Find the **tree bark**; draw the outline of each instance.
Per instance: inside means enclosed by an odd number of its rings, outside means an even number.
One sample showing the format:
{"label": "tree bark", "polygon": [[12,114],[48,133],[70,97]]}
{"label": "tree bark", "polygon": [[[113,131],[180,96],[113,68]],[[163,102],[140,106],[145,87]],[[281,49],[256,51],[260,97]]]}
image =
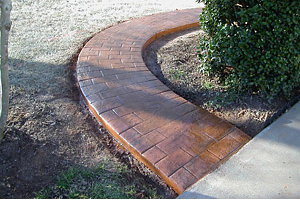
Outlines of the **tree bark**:
{"label": "tree bark", "polygon": [[7,118],[8,114],[9,102],[9,89],[8,64],[8,37],[11,26],[10,14],[12,7],[12,5],[11,0],[0,0],[1,10],[1,64],[0,73],[1,73],[0,77],[0,81],[1,87],[0,85],[1,93],[0,118],[0,142],[1,142],[4,136],[4,131]]}

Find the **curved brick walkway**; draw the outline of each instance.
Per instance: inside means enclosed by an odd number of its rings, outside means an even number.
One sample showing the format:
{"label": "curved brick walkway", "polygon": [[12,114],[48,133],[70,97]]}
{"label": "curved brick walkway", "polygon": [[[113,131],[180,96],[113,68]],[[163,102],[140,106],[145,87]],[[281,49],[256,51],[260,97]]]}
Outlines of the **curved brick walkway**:
{"label": "curved brick walkway", "polygon": [[201,9],[199,8],[171,12],[144,17],[116,25],[101,32],[91,39],[82,50],[79,56],[77,66],[77,76],[82,94],[90,109],[96,117],[109,131],[117,139],[138,159],[161,177],[179,194],[214,169],[251,139],[244,133],[235,127],[187,101],[174,93],[154,76],[145,65],[142,58],[142,53],[146,45],[161,36],[198,25],[198,20]]}

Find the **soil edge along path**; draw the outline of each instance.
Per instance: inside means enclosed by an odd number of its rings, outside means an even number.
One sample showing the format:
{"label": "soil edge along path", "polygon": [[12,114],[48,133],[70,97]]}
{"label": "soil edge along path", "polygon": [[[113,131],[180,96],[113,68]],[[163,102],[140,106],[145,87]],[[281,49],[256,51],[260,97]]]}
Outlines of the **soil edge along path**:
{"label": "soil edge along path", "polygon": [[[82,168],[89,170],[105,163],[105,174],[108,180],[115,182],[114,177],[119,176],[118,169],[128,168],[128,173],[123,173],[121,180],[127,179],[120,184],[131,187],[142,186],[151,190],[157,186],[146,179],[151,175],[143,176],[133,167],[137,162],[125,153],[120,156],[114,150],[114,140],[102,126],[95,126],[99,123],[91,117],[89,113],[80,103],[81,99],[73,79],[74,73],[70,67],[73,57],[87,39],[100,31],[121,21],[156,13],[200,6],[193,0],[177,1],[143,0],[45,0],[41,1],[31,0],[13,0],[13,9],[11,14],[12,26],[9,39],[9,65],[10,93],[10,103],[9,114],[4,139],[0,146],[0,198],[36,198],[36,192],[49,186],[55,186],[56,177],[71,167]],[[145,190],[136,187],[139,191],[137,198],[147,198]],[[62,198],[59,195],[52,198]]]}
{"label": "soil edge along path", "polygon": [[197,56],[199,41],[203,36],[204,32],[197,27],[163,37],[151,43],[145,50],[143,54],[144,61],[153,74],[174,92],[194,104],[204,109],[226,121],[234,125],[246,133],[251,137],[254,137],[300,99],[300,88],[295,88],[291,95],[291,100],[284,98],[284,96],[273,96],[271,99],[260,93],[254,94],[246,91],[242,92],[234,92],[230,87],[226,86],[219,82],[218,78],[211,77],[201,70],[201,64]]}
{"label": "soil edge along path", "polygon": [[137,158],[166,181],[179,195],[198,180],[214,169],[236,152],[246,143],[250,140],[249,136],[235,127],[204,110],[194,105],[171,91],[154,76],[145,65],[142,57],[142,53],[146,45],[152,41],[162,36],[196,26],[201,8],[197,8],[158,14],[133,20],[114,26],[94,36],[84,47],[79,56],[77,66],[77,77],[83,97],[94,115],[110,132],[116,138]]}

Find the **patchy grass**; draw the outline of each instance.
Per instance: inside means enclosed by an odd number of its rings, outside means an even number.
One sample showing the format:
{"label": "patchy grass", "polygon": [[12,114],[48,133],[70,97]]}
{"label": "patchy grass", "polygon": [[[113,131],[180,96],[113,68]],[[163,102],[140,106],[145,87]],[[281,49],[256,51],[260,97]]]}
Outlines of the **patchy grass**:
{"label": "patchy grass", "polygon": [[[74,192],[66,193],[72,189],[55,188],[58,183],[53,183],[57,175],[73,166],[80,166],[85,167],[87,172],[93,172],[90,167],[102,162],[102,158],[109,158],[111,165],[116,166],[123,162],[117,158],[107,143],[112,140],[104,129],[97,126],[98,122],[94,120],[80,103],[79,94],[74,81],[73,72],[70,68],[70,62],[86,40],[98,32],[121,21],[156,13],[186,8],[199,7],[198,3],[193,0],[187,0],[183,2],[152,0],[141,1],[137,0],[46,0],[39,1],[32,0],[13,0],[13,9],[11,15],[11,19],[13,23],[9,39],[9,75],[11,88],[10,93],[10,106],[5,137],[0,147],[0,197],[6,199],[26,199],[35,197],[34,193],[50,185],[54,188],[44,189],[44,193],[38,193],[43,197],[48,189],[53,198],[66,197],[65,194],[70,197],[78,195]],[[130,174],[121,174],[130,178],[125,185],[133,182],[137,185],[136,180],[140,180],[140,185],[147,184],[144,180],[149,175],[143,176],[137,172]],[[95,183],[106,183],[95,179],[86,179]],[[134,186],[136,193],[143,188]],[[107,176],[107,181],[114,180],[112,176]],[[74,182],[81,179],[77,177],[72,184],[81,185]],[[112,170],[108,167],[107,172]],[[116,181],[112,183],[120,183]]]}
{"label": "patchy grass", "polygon": [[230,104],[237,103],[244,100],[246,97],[241,95],[235,91],[230,89],[223,88],[214,90],[212,90],[216,88],[211,87],[211,96],[204,102],[203,103],[203,108],[207,109],[208,110],[219,110],[227,106],[230,106]]}
{"label": "patchy grass", "polygon": [[185,78],[187,75],[185,72],[186,71],[180,70],[170,70],[169,73],[169,75],[170,73],[173,79]]}
{"label": "patchy grass", "polygon": [[148,199],[149,198],[163,198],[158,195],[155,188],[149,187],[149,185],[142,185],[134,179],[130,178],[130,173],[126,166],[122,165],[115,167],[112,170],[108,163],[103,163],[98,166],[90,169],[84,168],[76,168],[72,167],[65,172],[58,176],[55,184],[46,188],[42,189],[40,192],[36,193],[36,198],[41,199],[47,199],[66,198],[71,199],[75,198],[80,199],[117,199],[140,198]]}

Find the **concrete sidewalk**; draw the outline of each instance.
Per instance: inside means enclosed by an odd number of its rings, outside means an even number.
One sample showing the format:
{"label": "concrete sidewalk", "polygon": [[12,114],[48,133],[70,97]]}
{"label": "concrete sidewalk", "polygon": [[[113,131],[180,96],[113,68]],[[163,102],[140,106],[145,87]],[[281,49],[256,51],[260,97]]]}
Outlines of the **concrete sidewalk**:
{"label": "concrete sidewalk", "polygon": [[188,189],[181,195],[177,198],[199,198],[197,199],[206,198],[270,198],[300,198],[300,101],[286,113],[278,119],[249,142],[236,154],[210,174],[205,177]]}

